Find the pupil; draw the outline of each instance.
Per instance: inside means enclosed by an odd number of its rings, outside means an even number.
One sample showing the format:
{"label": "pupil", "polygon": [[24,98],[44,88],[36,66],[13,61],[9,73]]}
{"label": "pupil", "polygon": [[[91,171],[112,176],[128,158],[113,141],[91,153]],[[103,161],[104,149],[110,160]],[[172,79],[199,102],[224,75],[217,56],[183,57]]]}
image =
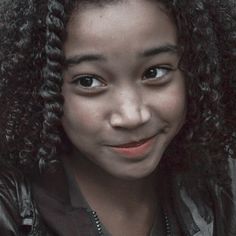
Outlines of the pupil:
{"label": "pupil", "polygon": [[92,85],[93,81],[93,79],[89,77],[84,77],[86,78],[81,78],[80,83],[82,86],[86,87],[90,87]]}
{"label": "pupil", "polygon": [[146,74],[146,78],[151,78],[156,77],[156,70],[155,69],[152,69],[148,70]]}

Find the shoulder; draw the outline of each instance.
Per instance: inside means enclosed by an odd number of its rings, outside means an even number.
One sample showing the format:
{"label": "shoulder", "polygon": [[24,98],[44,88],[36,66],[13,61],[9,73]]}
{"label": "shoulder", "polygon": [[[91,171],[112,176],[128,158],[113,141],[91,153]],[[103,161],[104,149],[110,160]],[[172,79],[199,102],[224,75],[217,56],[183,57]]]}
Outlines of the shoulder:
{"label": "shoulder", "polygon": [[220,225],[224,224],[225,231],[227,236],[232,236],[236,235],[236,224],[235,226],[236,218],[236,158],[230,158],[228,159],[228,163],[229,169],[228,167],[229,176],[231,181],[230,182],[227,186],[221,187],[217,186],[213,186],[215,193],[216,211],[221,212],[222,212],[221,217],[221,218],[217,220]]}
{"label": "shoulder", "polygon": [[216,224],[215,224],[218,231],[221,232],[219,235],[223,235],[232,236],[236,235],[236,224],[235,226],[236,218],[236,161],[235,157],[234,159],[230,157],[229,159],[228,157],[228,167],[226,170],[230,178],[230,182],[226,184],[224,185],[226,186],[219,185],[213,182],[210,183],[209,188],[211,193],[213,205],[214,205],[215,218]]}
{"label": "shoulder", "polygon": [[[171,180],[171,186],[170,184],[171,189],[170,193],[173,205],[173,208],[178,219],[180,226],[186,235],[191,235],[196,236],[198,235],[213,236],[213,229],[214,221],[213,210],[210,205],[207,201],[208,197],[202,195],[201,188],[195,186],[193,189],[190,184],[185,182],[183,177],[186,177],[192,174],[190,173],[175,173]],[[192,176],[188,177],[192,179]]]}
{"label": "shoulder", "polygon": [[18,170],[14,168],[10,168],[1,166],[0,169],[0,212],[1,210],[0,219],[0,235],[18,235],[19,231],[19,226],[23,225],[25,220],[30,218],[31,201],[30,194],[30,186],[23,174]]}
{"label": "shoulder", "polygon": [[25,203],[30,201],[28,200],[31,199],[31,195],[30,184],[29,182],[22,172],[14,168],[1,167],[0,170],[0,203],[9,203],[9,202],[20,211],[23,210],[20,208],[24,208],[26,207]]}
{"label": "shoulder", "polygon": [[3,235],[17,235],[18,233],[18,227],[21,223],[20,209],[20,205],[24,204],[20,204],[19,200],[20,196],[22,199],[22,194],[19,192],[22,192],[24,179],[23,174],[22,174],[18,171],[17,170],[1,166],[0,171],[0,212],[1,210],[0,219],[0,234]]}
{"label": "shoulder", "polygon": [[12,167],[10,168],[1,166],[0,169],[0,190],[6,190],[5,188],[7,187],[8,189],[13,191],[14,190],[23,187],[29,188],[29,184],[23,173],[17,169]]}
{"label": "shoulder", "polygon": [[19,201],[21,197],[28,195],[30,192],[30,186],[23,173],[20,171],[14,168],[2,167],[0,167],[0,198],[1,202],[4,201],[12,200],[13,202],[12,203]]}
{"label": "shoulder", "polygon": [[[236,235],[236,224],[235,226],[236,218],[236,159],[231,158],[229,157],[227,162],[228,166],[225,170],[230,179],[230,182],[226,181],[224,185],[220,184],[212,179],[206,180],[207,185],[205,186],[209,196],[208,200],[210,204],[206,205],[211,206],[211,210],[213,214],[213,220],[214,224],[213,228],[214,234],[222,236],[232,236]],[[204,202],[198,202],[191,194],[191,199],[185,196],[182,196],[185,202],[189,202],[196,203],[197,209],[201,214],[201,208]],[[191,209],[192,213],[196,215],[197,210],[195,212],[192,204],[188,204],[189,208]]]}
{"label": "shoulder", "polygon": [[30,182],[24,174],[20,170],[13,168],[0,167],[0,225],[0,235],[8,236],[27,235],[47,235],[44,226],[41,221],[38,211],[35,205],[32,197],[31,186]]}

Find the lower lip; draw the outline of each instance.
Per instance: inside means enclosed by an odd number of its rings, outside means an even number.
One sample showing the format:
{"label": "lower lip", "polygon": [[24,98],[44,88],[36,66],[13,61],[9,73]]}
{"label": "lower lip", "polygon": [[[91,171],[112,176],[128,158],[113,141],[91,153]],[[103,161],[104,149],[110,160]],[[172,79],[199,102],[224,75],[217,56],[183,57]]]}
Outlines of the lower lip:
{"label": "lower lip", "polygon": [[149,139],[137,146],[138,145],[131,147],[112,147],[113,150],[123,156],[125,156],[131,158],[140,157],[144,156],[149,152],[153,145],[155,138],[153,137]]}

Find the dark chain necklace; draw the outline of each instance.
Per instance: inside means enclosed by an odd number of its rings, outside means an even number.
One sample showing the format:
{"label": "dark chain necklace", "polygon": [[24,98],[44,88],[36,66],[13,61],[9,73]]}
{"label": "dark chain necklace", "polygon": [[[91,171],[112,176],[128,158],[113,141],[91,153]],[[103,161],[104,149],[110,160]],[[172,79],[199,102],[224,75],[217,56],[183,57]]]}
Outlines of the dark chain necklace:
{"label": "dark chain necklace", "polygon": [[164,220],[165,226],[166,236],[172,236],[171,224],[170,223],[167,212],[164,210],[163,211]]}
{"label": "dark chain necklace", "polygon": [[97,230],[98,234],[99,235],[103,236],[104,235],[102,230],[102,226],[100,221],[98,217],[96,212],[94,211],[91,212],[96,225]]}
{"label": "dark chain necklace", "polygon": [[[167,212],[163,210],[163,215],[164,219],[165,227],[166,236],[172,236],[171,226],[168,216]],[[91,212],[96,225],[97,230],[98,234],[99,235],[103,236],[104,235],[102,229],[102,225],[95,211],[93,211]]]}

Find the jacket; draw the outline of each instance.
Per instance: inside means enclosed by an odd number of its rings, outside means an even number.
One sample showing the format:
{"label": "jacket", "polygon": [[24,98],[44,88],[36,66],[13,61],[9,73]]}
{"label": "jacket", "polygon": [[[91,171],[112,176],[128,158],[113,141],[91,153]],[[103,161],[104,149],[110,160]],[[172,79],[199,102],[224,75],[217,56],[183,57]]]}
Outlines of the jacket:
{"label": "jacket", "polygon": [[[68,185],[63,170],[60,170],[50,176],[47,175],[40,179],[29,182],[19,170],[5,168],[0,170],[0,235],[4,236],[96,236],[101,235],[96,223],[96,216],[95,216],[82,207],[75,208],[71,205],[69,195]],[[193,200],[181,184],[181,176],[174,176],[173,181],[172,196],[173,206],[181,227],[183,231],[183,235],[190,236],[236,236],[236,160],[229,158],[229,169],[232,180],[231,184],[227,189],[223,189],[214,183],[209,182],[209,190],[211,193],[211,204],[212,208],[205,206],[203,202]]]}

